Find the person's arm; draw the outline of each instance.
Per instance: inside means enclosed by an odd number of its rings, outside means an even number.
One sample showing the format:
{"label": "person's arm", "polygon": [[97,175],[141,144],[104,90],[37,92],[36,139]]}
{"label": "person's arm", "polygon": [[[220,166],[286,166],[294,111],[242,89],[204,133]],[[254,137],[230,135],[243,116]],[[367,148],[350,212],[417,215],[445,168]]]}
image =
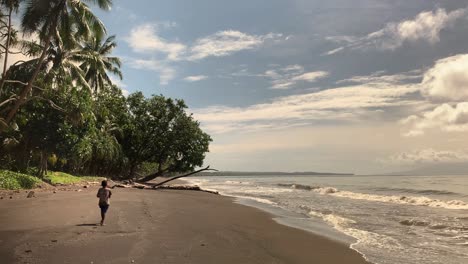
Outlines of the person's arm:
{"label": "person's arm", "polygon": [[96,196],[97,198],[101,198],[100,197],[99,193],[100,195],[100,189],[99,189]]}
{"label": "person's arm", "polygon": [[109,189],[109,198],[111,198],[112,194],[112,193]]}

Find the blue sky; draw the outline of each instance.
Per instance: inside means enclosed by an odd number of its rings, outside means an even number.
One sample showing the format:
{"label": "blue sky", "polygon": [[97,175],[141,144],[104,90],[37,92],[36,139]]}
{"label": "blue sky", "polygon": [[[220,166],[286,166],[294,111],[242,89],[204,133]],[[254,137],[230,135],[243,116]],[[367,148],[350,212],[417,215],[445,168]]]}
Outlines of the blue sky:
{"label": "blue sky", "polygon": [[440,1],[422,0],[334,0],[324,1],[308,0],[192,1],[175,0],[169,1],[115,1],[111,12],[96,11],[106,25],[109,33],[117,35],[118,47],[114,53],[123,59],[124,80],[117,82],[125,92],[143,91],[146,95],[157,94],[184,99],[202,126],[214,139],[206,163],[222,170],[342,171],[360,173],[375,173],[404,170],[436,163],[447,165],[467,161],[468,99],[468,57],[468,1],[455,0]]}

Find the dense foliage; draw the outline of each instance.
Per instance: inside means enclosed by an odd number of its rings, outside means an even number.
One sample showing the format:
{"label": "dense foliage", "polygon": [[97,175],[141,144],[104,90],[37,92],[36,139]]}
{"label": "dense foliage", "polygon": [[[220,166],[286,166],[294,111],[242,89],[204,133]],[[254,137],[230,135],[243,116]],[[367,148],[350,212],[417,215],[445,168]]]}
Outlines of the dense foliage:
{"label": "dense foliage", "polygon": [[[0,0],[0,57],[3,66],[0,82],[0,165],[3,169],[35,174],[41,177],[48,176],[48,169],[84,175],[95,175],[128,178],[142,178],[146,180],[168,173],[192,171],[195,167],[202,165],[211,138],[200,129],[199,123],[186,112],[187,107],[183,101],[157,96],[146,98],[140,91],[125,97],[120,88],[113,84],[109,75],[122,78],[121,61],[110,54],[116,46],[115,36],[107,37],[104,25],[92,12],[87,3],[96,4],[100,9],[109,10],[112,2],[108,0],[87,1],[73,0]],[[19,52],[29,56],[29,60],[16,62],[9,67],[9,54]],[[21,28],[14,28],[11,22],[13,16],[22,17]],[[21,38],[22,34],[30,37]]]}
{"label": "dense foliage", "polygon": [[7,189],[11,190],[24,189],[31,189],[41,182],[40,180],[35,177],[28,175],[5,170],[0,170],[0,189]]}

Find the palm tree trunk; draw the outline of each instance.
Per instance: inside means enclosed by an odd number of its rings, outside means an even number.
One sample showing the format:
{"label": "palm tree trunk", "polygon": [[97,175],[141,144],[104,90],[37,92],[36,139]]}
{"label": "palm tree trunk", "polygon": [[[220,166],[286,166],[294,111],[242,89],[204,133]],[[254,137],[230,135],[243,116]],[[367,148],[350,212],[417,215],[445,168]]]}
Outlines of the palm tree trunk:
{"label": "palm tree trunk", "polygon": [[5,82],[8,58],[9,54],[9,50],[11,39],[11,33],[12,23],[11,18],[13,10],[13,9],[11,6],[9,11],[8,18],[8,25],[7,38],[5,48],[5,53],[3,69],[2,76],[0,83],[0,95],[3,88]]}
{"label": "palm tree trunk", "polygon": [[[35,81],[41,69],[43,63],[47,54],[48,48],[49,48],[53,33],[55,30],[56,26],[52,26],[51,25],[51,29],[49,29],[42,52],[35,69],[29,81],[25,87],[24,87],[12,108],[9,112],[5,120],[5,124],[9,124],[16,114],[20,107],[24,102],[27,96],[32,89],[34,81]],[[54,24],[55,25],[56,24],[56,20]]]}

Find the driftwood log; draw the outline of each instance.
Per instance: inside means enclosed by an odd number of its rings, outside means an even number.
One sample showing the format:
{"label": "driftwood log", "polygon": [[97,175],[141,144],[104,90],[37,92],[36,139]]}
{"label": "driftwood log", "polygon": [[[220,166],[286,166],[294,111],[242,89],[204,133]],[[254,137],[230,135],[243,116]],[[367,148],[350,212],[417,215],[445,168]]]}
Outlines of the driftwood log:
{"label": "driftwood log", "polygon": [[218,192],[206,190],[201,189],[199,186],[189,186],[183,185],[167,186],[163,186],[166,184],[177,179],[187,177],[199,173],[203,171],[219,171],[215,169],[210,169],[210,165],[206,167],[186,174],[176,176],[158,183],[152,183],[132,182],[128,184],[120,183],[114,184],[111,188],[126,188],[149,189],[161,189],[182,190],[186,190],[199,191],[211,193],[215,194],[219,194]]}
{"label": "driftwood log", "polygon": [[210,169],[210,166],[207,166],[207,167],[182,175],[176,176],[169,179],[153,185],[153,188],[164,185],[165,184],[174,180],[190,176],[204,171],[219,171],[215,169]]}

